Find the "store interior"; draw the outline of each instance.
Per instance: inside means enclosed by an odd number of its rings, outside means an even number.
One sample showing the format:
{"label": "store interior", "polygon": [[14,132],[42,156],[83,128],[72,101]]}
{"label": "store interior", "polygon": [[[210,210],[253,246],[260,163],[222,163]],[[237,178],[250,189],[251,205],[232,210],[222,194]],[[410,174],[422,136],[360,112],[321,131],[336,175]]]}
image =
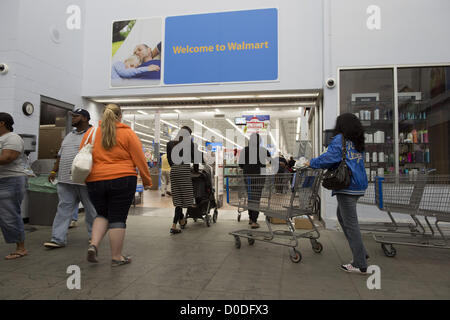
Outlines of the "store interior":
{"label": "store interior", "polygon": [[166,151],[167,142],[174,139],[182,126],[189,126],[193,131],[194,141],[204,154],[211,152],[220,165],[215,160],[211,167],[213,174],[212,178],[221,210],[236,211],[226,202],[226,183],[228,178],[240,172],[237,162],[240,150],[246,146],[251,133],[256,132],[260,134],[272,158],[282,155],[288,160],[291,156],[297,159],[306,151],[299,146],[301,142],[309,141],[310,148],[308,152],[312,153],[312,145],[310,139],[310,127],[313,115],[310,111],[316,107],[321,96],[321,91],[301,92],[297,91],[269,92],[253,92],[212,94],[179,95],[159,97],[140,97],[90,98],[93,102],[105,104],[114,103],[121,105],[123,113],[123,122],[132,127],[142,142],[145,154],[148,161],[152,178],[155,183],[150,191],[136,196],[136,207],[149,208],[172,208],[172,201],[169,195],[162,196],[158,188],[161,184],[160,173],[160,165],[161,157]]}

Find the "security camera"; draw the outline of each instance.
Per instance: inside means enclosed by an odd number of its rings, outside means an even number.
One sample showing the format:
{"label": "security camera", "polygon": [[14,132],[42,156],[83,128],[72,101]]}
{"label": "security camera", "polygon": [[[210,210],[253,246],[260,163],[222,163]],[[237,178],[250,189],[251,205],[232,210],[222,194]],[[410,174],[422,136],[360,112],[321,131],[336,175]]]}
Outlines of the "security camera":
{"label": "security camera", "polygon": [[0,74],[6,74],[8,71],[8,66],[4,63],[0,63]]}
{"label": "security camera", "polygon": [[335,87],[336,83],[335,79],[331,78],[328,78],[326,81],[326,83],[327,87],[331,89],[331,88]]}

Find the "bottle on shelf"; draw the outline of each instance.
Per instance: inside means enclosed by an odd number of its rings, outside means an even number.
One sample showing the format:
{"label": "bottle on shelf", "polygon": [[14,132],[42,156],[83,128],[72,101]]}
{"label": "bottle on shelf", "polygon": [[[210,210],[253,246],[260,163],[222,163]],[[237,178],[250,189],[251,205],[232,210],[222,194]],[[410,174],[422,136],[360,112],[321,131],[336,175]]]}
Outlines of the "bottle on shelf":
{"label": "bottle on shelf", "polygon": [[430,163],[430,153],[429,148],[427,148],[426,147],[425,152],[424,156],[425,160],[426,163]]}
{"label": "bottle on shelf", "polygon": [[374,120],[380,120],[380,111],[378,107],[377,106],[374,112]]}

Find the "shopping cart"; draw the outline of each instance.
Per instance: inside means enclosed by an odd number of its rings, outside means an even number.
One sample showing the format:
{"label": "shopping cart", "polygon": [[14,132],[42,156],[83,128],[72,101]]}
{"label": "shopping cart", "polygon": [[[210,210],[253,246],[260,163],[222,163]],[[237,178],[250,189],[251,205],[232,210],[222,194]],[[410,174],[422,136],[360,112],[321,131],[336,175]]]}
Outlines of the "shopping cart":
{"label": "shopping cart", "polygon": [[[298,263],[302,258],[300,251],[297,250],[299,238],[306,238],[310,240],[314,252],[319,253],[323,250],[323,245],[316,240],[321,236],[311,217],[316,214],[317,206],[317,195],[320,188],[322,176],[322,170],[318,169],[304,168],[294,173],[285,174],[283,181],[286,181],[289,192],[283,192],[274,185],[274,175],[265,176],[263,175],[242,175],[235,181],[234,186],[229,192],[229,204],[240,207],[246,210],[252,210],[264,213],[268,231],[257,231],[250,229],[246,229],[230,232],[230,235],[234,236],[236,249],[241,247],[241,238],[248,238],[248,245],[253,245],[255,240],[267,242],[278,245],[290,247],[290,257],[293,262]],[[295,217],[305,215],[309,220],[313,229],[310,231],[302,233],[296,232],[291,219]],[[278,218],[286,221],[288,230],[272,230],[270,218]]]}
{"label": "shopping cart", "polygon": [[[389,232],[374,233],[374,240],[380,244],[386,256],[393,257],[397,254],[393,244],[404,245],[450,249],[448,228],[443,228],[438,225],[442,222],[450,222],[450,176],[446,175],[418,175],[398,176],[377,177],[375,186],[376,202],[380,210],[409,214],[421,230],[421,232],[413,232],[408,233],[395,231]],[[430,217],[435,219],[434,227],[430,221]],[[420,221],[419,217],[425,221],[426,226]]]}
{"label": "shopping cart", "polygon": [[[225,176],[227,197],[227,203],[233,206],[237,207],[237,221],[240,222],[242,213],[248,210],[248,202],[247,191],[245,187],[243,187],[246,183],[245,177],[251,177],[252,175],[245,175],[240,174],[240,175]],[[267,199],[270,193],[275,193],[274,190],[269,193],[269,189],[273,188],[275,181],[275,177],[272,175],[264,175],[264,180],[258,180],[258,183],[264,183],[261,194],[261,198]],[[259,175],[253,175],[255,178],[260,177]],[[255,184],[256,180],[254,182]]]}
{"label": "shopping cart", "polygon": [[[404,200],[400,205],[400,207],[393,204],[389,205],[382,210],[387,214],[390,220],[389,222],[368,222],[359,224],[360,230],[374,232],[392,232],[408,234],[415,233],[424,233],[425,231],[420,222],[416,219],[415,214],[417,206],[413,201],[406,204]],[[409,196],[417,197],[422,191],[420,184],[415,186],[411,183],[410,179],[405,176],[398,180],[400,190],[392,190],[393,192],[398,191],[402,193],[404,199]],[[359,204],[370,205],[377,206],[375,186],[378,184],[372,181],[368,183],[368,187],[365,192],[364,196],[360,197],[358,201]],[[411,213],[411,217],[414,223],[399,223],[394,218],[392,212]],[[393,181],[392,175],[386,175],[386,184],[387,184]],[[396,196],[393,193],[391,197]]]}

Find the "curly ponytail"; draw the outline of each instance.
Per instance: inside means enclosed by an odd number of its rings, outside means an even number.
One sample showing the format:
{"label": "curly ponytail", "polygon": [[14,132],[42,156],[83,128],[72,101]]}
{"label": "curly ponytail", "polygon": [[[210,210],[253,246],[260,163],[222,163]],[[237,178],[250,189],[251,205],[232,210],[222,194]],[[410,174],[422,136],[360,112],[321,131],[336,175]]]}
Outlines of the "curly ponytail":
{"label": "curly ponytail", "polygon": [[101,126],[102,132],[102,145],[104,149],[109,150],[116,145],[116,121],[118,121],[122,113],[120,107],[115,104],[108,104],[105,108],[103,113]]}

